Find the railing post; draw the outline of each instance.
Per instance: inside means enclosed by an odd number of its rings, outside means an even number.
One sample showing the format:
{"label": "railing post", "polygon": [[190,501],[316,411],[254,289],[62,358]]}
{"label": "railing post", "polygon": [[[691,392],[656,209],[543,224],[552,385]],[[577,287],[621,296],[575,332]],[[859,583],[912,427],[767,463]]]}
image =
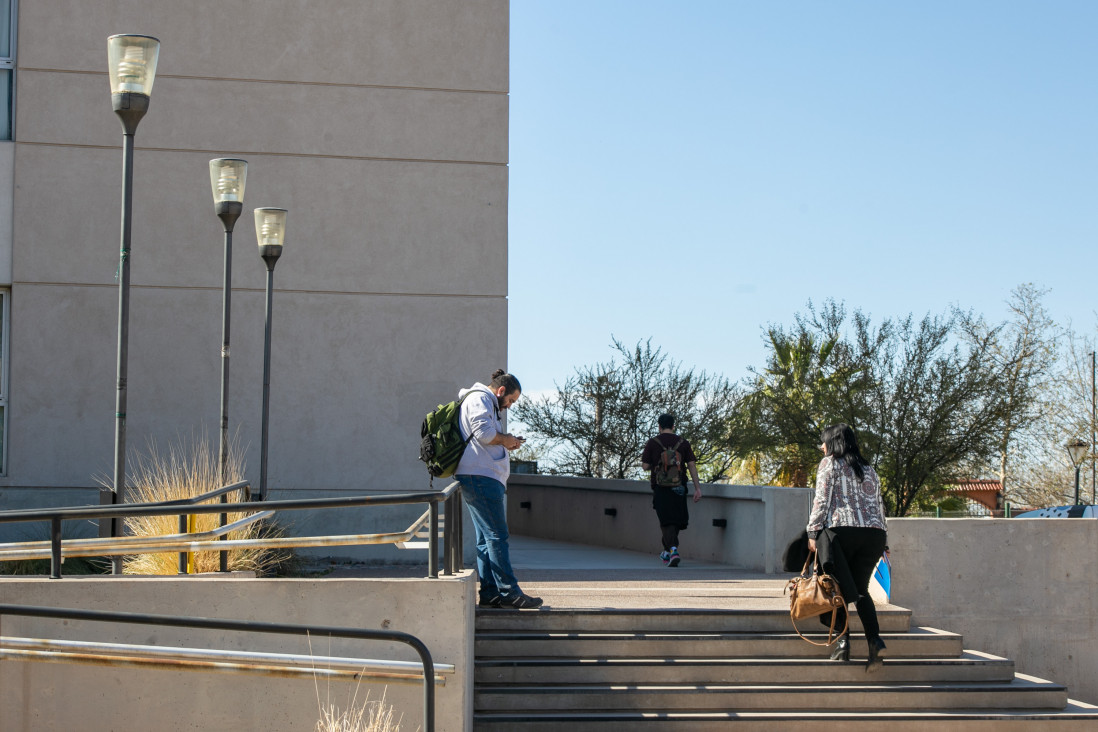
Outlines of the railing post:
{"label": "railing post", "polygon": [[61,519],[59,516],[54,516],[51,520],[51,579],[59,579],[62,575],[62,557],[61,544],[62,540]]}
{"label": "railing post", "polygon": [[444,506],[443,537],[443,553],[444,557],[443,566],[443,573],[446,575],[454,575],[453,558],[453,546],[452,537],[453,531],[451,526],[452,520],[453,493],[446,500]]}
{"label": "railing post", "polygon": [[[178,574],[187,574],[187,552],[179,552],[178,569]],[[187,516],[184,514],[180,514],[179,519],[179,534],[187,534]]]}
{"label": "railing post", "polygon": [[439,526],[439,506],[437,500],[431,500],[429,506],[429,530],[428,551],[429,577],[437,579],[439,572],[438,542]]}
{"label": "railing post", "polygon": [[455,567],[457,571],[464,571],[464,547],[463,530],[464,524],[463,519],[464,515],[463,506],[463,493],[459,487],[455,493],[455,505],[456,533],[455,539],[456,545]]}
{"label": "railing post", "polygon": [[[221,551],[219,554],[219,572],[228,572],[228,551]],[[221,513],[219,527],[224,527],[228,522],[228,513]],[[220,498],[220,503],[227,503],[227,494],[222,494]],[[227,535],[222,535],[218,538],[222,541],[227,539]]]}

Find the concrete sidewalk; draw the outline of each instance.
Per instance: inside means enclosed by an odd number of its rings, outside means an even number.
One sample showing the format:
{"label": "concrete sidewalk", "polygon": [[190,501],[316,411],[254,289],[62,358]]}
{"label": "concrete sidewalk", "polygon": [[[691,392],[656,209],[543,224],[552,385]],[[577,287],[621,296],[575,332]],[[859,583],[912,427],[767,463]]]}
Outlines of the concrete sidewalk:
{"label": "concrete sidewalk", "polygon": [[[730,565],[692,560],[686,547],[679,567],[665,567],[657,553],[646,553],[512,535],[509,542],[512,565],[523,592],[544,598],[547,608],[583,608],[717,610],[776,610],[788,612],[789,602],[783,591],[791,574],[769,575],[739,569]],[[335,578],[356,577],[423,577],[425,564],[379,566],[359,565],[338,565],[330,568],[325,575]],[[475,560],[466,568],[475,570]],[[878,603],[878,609],[891,607]]]}
{"label": "concrete sidewalk", "polygon": [[664,566],[657,553],[650,554],[513,535],[510,540],[512,566],[524,592],[542,597],[549,607],[640,609],[658,607],[682,609],[773,609],[788,610],[788,599],[782,594],[788,577],[784,575],[768,575],[741,570],[729,565],[691,560],[688,549],[684,551],[681,566],[673,568]]}

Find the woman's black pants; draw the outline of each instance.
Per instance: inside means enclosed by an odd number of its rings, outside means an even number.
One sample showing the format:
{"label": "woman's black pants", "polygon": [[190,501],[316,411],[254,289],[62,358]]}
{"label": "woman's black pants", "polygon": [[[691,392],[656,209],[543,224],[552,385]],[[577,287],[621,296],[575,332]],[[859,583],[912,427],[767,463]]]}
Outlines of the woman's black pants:
{"label": "woman's black pants", "polygon": [[[869,594],[868,586],[874,570],[884,551],[887,541],[887,533],[882,529],[866,527],[832,527],[837,539],[858,591],[855,606],[864,629],[867,640],[871,641],[879,637],[880,631],[874,603]],[[835,627],[842,627],[846,622],[847,611],[844,607],[836,611]],[[826,613],[819,618],[824,625],[830,627],[831,623],[831,613]]]}

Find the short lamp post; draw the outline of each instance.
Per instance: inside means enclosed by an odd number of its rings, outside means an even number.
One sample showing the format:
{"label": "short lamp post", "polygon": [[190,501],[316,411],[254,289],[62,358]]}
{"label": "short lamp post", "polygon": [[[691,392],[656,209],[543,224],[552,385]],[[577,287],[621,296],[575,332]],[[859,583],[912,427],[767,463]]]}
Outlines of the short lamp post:
{"label": "short lamp post", "polygon": [[[152,36],[122,34],[108,37],[108,63],[113,108],[123,126],[123,190],[121,216],[121,242],[119,272],[119,297],[115,450],[115,462],[112,486],[114,503],[125,502],[125,472],[129,298],[134,136],[138,125],[148,110],[157,64],[160,41]],[[118,519],[112,519],[111,536],[119,535],[120,523]],[[121,574],[121,557],[113,559],[114,573]]]}
{"label": "short lamp post", "polygon": [[287,210],[279,208],[258,208],[254,210],[255,226],[260,255],[265,262],[267,270],[263,381],[261,429],[261,455],[259,500],[266,500],[267,490],[270,372],[273,276],[274,268],[283,251]]}
{"label": "short lamp post", "polygon": [[1075,468],[1075,488],[1074,505],[1079,505],[1080,481],[1080,471],[1081,465],[1086,456],[1090,446],[1087,442],[1080,439],[1074,439],[1065,446],[1069,454]]}

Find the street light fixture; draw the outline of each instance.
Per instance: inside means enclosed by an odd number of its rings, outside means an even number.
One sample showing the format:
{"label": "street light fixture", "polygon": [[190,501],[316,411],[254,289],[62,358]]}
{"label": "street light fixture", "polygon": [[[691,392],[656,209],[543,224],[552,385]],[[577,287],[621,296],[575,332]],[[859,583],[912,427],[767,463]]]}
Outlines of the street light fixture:
{"label": "street light fixture", "polygon": [[[232,235],[235,224],[243,209],[243,199],[247,173],[247,162],[241,159],[224,158],[211,160],[209,164],[210,179],[216,214],[223,224],[224,234],[223,327],[220,428],[219,473],[221,486],[228,485],[228,393],[229,385]],[[228,571],[228,552],[220,552],[219,569],[223,572]],[[227,523],[227,514],[221,514],[221,526]],[[227,502],[227,495],[221,495],[221,502]]]}
{"label": "street light fixture", "polygon": [[232,237],[234,226],[243,209],[243,201],[247,172],[247,162],[241,159],[223,158],[211,160],[209,164],[210,178],[216,214],[223,224],[224,234],[223,323],[223,343],[221,351],[222,365],[219,464],[221,485],[227,484],[228,436],[228,399],[230,352],[231,273],[232,257]]}
{"label": "street light fixture", "polygon": [[1079,505],[1080,479],[1080,470],[1082,461],[1086,458],[1089,447],[1088,443],[1080,439],[1075,439],[1065,446],[1067,450],[1075,468],[1075,492],[1074,505]]}
{"label": "street light fixture", "polygon": [[[129,293],[130,275],[129,265],[131,240],[134,136],[139,123],[147,112],[156,71],[160,42],[153,36],[122,34],[108,37],[108,64],[113,108],[123,126],[123,189],[121,219],[121,242],[119,272],[119,310],[118,325],[115,460],[112,488],[114,503],[125,502],[125,437],[127,400]],[[121,556],[113,559],[113,571],[119,575],[122,570]],[[120,521],[113,518],[111,526],[112,537],[119,535]]]}
{"label": "street light fixture", "polygon": [[259,493],[259,500],[265,500],[267,495],[268,432],[269,422],[270,363],[273,279],[274,268],[283,251],[287,210],[279,208],[258,208],[254,210],[255,226],[260,255],[266,263],[267,271],[263,382],[261,430],[261,467]]}

